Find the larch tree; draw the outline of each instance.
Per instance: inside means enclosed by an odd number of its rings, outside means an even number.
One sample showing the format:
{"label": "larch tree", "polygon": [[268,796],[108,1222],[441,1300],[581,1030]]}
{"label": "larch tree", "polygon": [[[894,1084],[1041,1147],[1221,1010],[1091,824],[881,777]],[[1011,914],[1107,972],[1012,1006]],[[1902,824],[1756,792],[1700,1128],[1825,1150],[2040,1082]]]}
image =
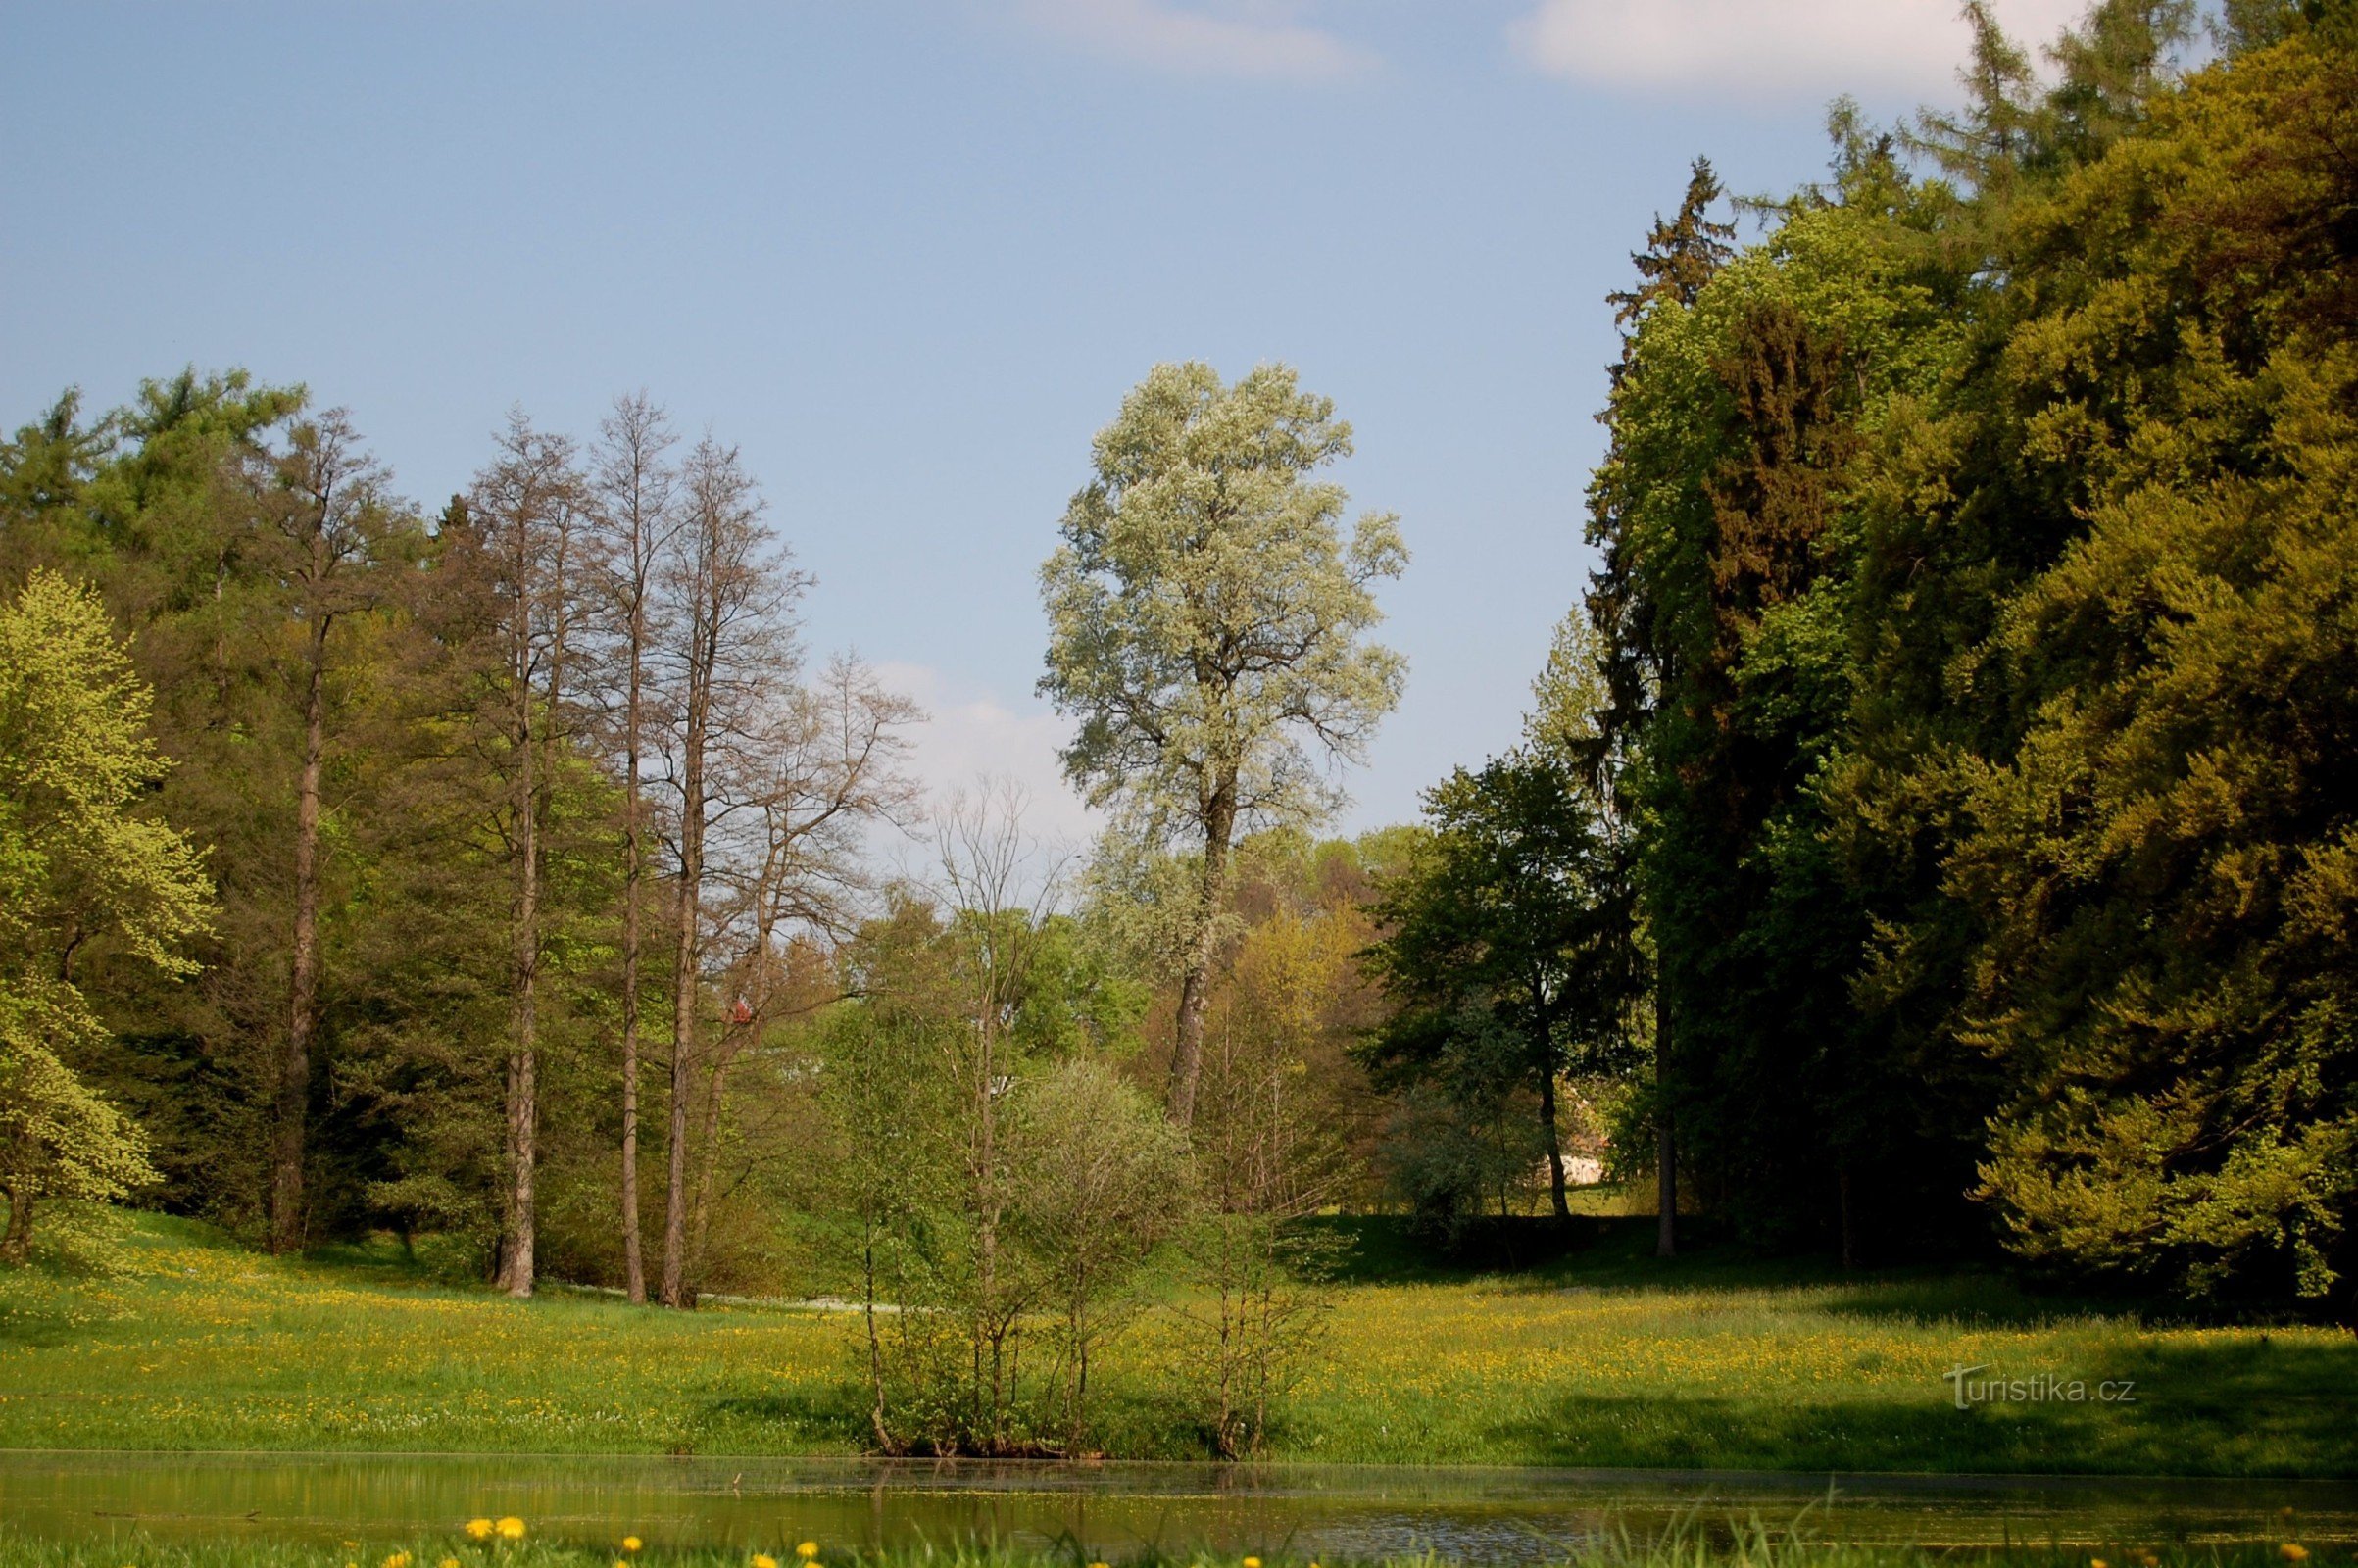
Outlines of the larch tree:
{"label": "larch tree", "polygon": [[643,917],[647,824],[643,771],[649,739],[648,655],[658,629],[654,619],[658,571],[676,514],[672,506],[675,478],[666,457],[675,440],[660,408],[643,393],[617,399],[603,425],[596,454],[597,520],[601,531],[604,597],[611,668],[608,683],[618,706],[614,736],[623,760],[623,854],[619,981],[621,1100],[620,1207],[627,1298],[642,1304],[647,1297],[639,1183]]}
{"label": "larch tree", "polygon": [[1072,498],[1041,579],[1052,631],[1040,691],[1080,724],[1062,765],[1095,806],[1119,808],[1129,832],[1152,843],[1191,840],[1202,859],[1179,960],[1181,986],[1166,1106],[1178,1125],[1191,1123],[1201,1069],[1204,1015],[1233,844],[1241,829],[1316,819],[1340,801],[1331,765],[1360,760],[1378,720],[1399,702],[1405,661],[1365,636],[1382,618],[1371,588],[1402,571],[1408,559],[1392,514],[1366,513],[1345,536],[1343,489],[1314,475],[1351,450],[1351,430],[1328,399],[1303,392],[1290,367],[1260,366],[1230,386],[1206,364],[1157,365],[1093,443],[1094,479]]}
{"label": "larch tree", "polygon": [[565,680],[577,622],[583,612],[588,492],[570,440],[539,431],[517,411],[499,437],[499,454],[475,480],[468,509],[479,533],[498,613],[496,662],[486,708],[506,784],[504,828],[511,868],[509,1035],[504,1102],[505,1132],[501,1237],[495,1283],[515,1297],[531,1296],[535,1283],[540,980],[545,939],[543,912],[544,827],[556,767],[552,752],[568,737]]}
{"label": "larch tree", "polygon": [[716,817],[740,805],[726,788],[733,760],[743,757],[798,666],[792,612],[809,579],[793,569],[761,517],[763,500],[736,451],[707,437],[690,452],[679,476],[679,517],[663,551],[660,579],[665,636],[659,660],[666,769],[674,813],[673,955],[663,1253],[660,1297],[665,1306],[687,1305],[691,1114],[702,1044],[701,1004],[711,917],[709,840]]}
{"label": "larch tree", "polygon": [[305,1241],[304,1183],[308,1118],[319,1022],[321,785],[327,746],[331,642],[339,623],[378,604],[380,560],[404,525],[402,514],[386,495],[389,476],[361,447],[345,412],[332,410],[292,425],[264,508],[268,525],[261,534],[263,552],[285,586],[290,608],[300,624],[301,765],[297,776],[292,867],[292,929],[287,1020],[277,1074],[270,1211],[270,1247],[275,1254],[297,1250]]}
{"label": "larch tree", "polygon": [[852,931],[868,882],[862,862],[862,834],[873,823],[911,821],[919,805],[917,787],[905,771],[908,727],[924,717],[913,702],[887,689],[868,668],[847,656],[830,660],[817,682],[776,690],[766,718],[744,736],[722,776],[732,808],[719,825],[725,844],[713,880],[724,890],[714,933],[737,948],[725,973],[727,1004],[709,1054],[688,1229],[688,1298],[699,1286],[722,1157],[731,1070],[776,1024],[835,999],[834,987],[794,984],[797,958],[810,968],[818,950],[812,945]]}

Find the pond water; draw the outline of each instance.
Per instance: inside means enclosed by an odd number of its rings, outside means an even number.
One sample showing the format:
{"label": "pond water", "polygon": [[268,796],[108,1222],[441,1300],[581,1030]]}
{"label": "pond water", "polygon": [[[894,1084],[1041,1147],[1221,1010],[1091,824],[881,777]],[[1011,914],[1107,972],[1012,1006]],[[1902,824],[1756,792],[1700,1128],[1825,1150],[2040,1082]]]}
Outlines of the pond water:
{"label": "pond water", "polygon": [[776,1550],[800,1540],[861,1545],[983,1539],[1039,1544],[1069,1543],[1106,1559],[1199,1546],[1352,1559],[1425,1552],[1483,1565],[1542,1562],[1597,1537],[1646,1538],[1678,1528],[1718,1533],[1752,1521],[1825,1540],[1949,1546],[2302,1540],[2312,1544],[2358,1543],[2358,1483],[1849,1476],[1325,1466],[1056,1465],[712,1458],[125,1453],[0,1451],[0,1519],[32,1538],[96,1540],[135,1531],[162,1538],[408,1540],[453,1533],[469,1516],[521,1515],[537,1537],[604,1544],[631,1532],[655,1544]]}

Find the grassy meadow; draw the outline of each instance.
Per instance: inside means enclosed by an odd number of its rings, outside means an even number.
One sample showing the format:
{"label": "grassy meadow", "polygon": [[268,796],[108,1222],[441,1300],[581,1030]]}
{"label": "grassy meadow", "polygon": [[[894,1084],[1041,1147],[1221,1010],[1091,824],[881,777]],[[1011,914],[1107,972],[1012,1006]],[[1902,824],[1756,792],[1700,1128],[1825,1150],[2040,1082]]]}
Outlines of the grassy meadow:
{"label": "grassy meadow", "polygon": [[[2334,1330],[2153,1324],[2119,1310],[2034,1298],[1995,1279],[1957,1274],[1829,1279],[1706,1255],[1666,1265],[1642,1256],[1634,1234],[1525,1273],[1489,1277],[1423,1268],[1372,1246],[1334,1290],[1321,1353],[1286,1401],[1272,1458],[1334,1461],[1804,1470],[2018,1472],[2334,1477],[2358,1474],[2358,1340]],[[608,1296],[556,1290],[529,1303],[431,1281],[393,1253],[274,1261],[187,1222],[142,1217],[123,1273],[97,1278],[31,1269],[0,1275],[0,1447],[811,1454],[859,1452],[863,1433],[853,1376],[856,1317],[785,1304],[717,1304],[687,1314],[633,1308]],[[1200,1457],[1187,1411],[1166,1403],[1182,1350],[1166,1318],[1151,1318],[1110,1357],[1102,1418],[1108,1451],[1125,1458]],[[1980,1363],[2004,1376],[2135,1380],[2135,1402],[2021,1402],[1955,1409],[1946,1370]]]}

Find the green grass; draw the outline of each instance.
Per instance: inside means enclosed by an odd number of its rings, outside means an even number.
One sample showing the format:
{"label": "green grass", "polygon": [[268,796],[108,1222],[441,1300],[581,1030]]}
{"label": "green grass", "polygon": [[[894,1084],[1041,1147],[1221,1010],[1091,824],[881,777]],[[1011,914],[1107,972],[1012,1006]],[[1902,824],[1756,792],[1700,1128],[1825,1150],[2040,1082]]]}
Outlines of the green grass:
{"label": "green grass", "polygon": [[[2358,1340],[2327,1329],[2207,1327],[2147,1322],[2117,1306],[2032,1297],[1997,1277],[1915,1272],[1851,1279],[1718,1253],[1663,1265],[1611,1239],[1522,1275],[1491,1275],[1383,1256],[1381,1228],[1360,1227],[1370,1259],[1337,1287],[1322,1354],[1285,1404],[1272,1457],[1346,1462],[1535,1464],[1620,1467],[2351,1477],[2358,1472]],[[432,1282],[390,1250],[350,1250],[325,1259],[274,1262],[188,1223],[144,1217],[130,1242],[130,1273],[83,1279],[29,1269],[0,1276],[0,1446],[544,1452],[852,1453],[863,1446],[859,1398],[849,1385],[853,1321],[842,1315],[748,1304],[670,1314],[564,1291],[527,1303]],[[1170,1326],[1152,1320],[1103,1369],[1105,1446],[1119,1457],[1195,1457],[1199,1441],[1171,1392],[1189,1386]],[[2021,1403],[1955,1410],[1944,1371],[1979,1363],[2004,1375],[2135,1381],[2136,1403]]]}

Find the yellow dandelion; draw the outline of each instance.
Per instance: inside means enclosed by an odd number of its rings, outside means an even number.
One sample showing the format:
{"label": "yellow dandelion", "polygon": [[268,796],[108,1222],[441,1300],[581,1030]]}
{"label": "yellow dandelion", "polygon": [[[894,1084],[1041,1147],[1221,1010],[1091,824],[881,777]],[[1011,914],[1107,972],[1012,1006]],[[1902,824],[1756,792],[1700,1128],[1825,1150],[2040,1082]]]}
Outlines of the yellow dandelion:
{"label": "yellow dandelion", "polygon": [[626,1553],[634,1553],[642,1549],[643,1544],[641,1539],[634,1535],[623,1537],[621,1544],[621,1549]]}
{"label": "yellow dandelion", "polygon": [[496,1527],[490,1518],[475,1518],[467,1521],[464,1528],[467,1535],[473,1540],[480,1541],[487,1540],[493,1533]]}
{"label": "yellow dandelion", "polygon": [[411,1553],[402,1549],[389,1555],[383,1561],[382,1568],[410,1568],[413,1559]]}
{"label": "yellow dandelion", "polygon": [[460,1568],[459,1558],[453,1557],[445,1557],[439,1561],[437,1568]]}
{"label": "yellow dandelion", "polygon": [[1247,1556],[1241,1559],[1241,1568],[1262,1568],[1262,1561],[1256,1556]]}
{"label": "yellow dandelion", "polygon": [[526,1532],[525,1522],[520,1518],[516,1516],[506,1516],[499,1519],[496,1524],[497,1533],[502,1539],[511,1541],[522,1539]]}
{"label": "yellow dandelion", "polygon": [[2090,1559],[2090,1568],[2109,1568],[2104,1558],[2096,1557]]}
{"label": "yellow dandelion", "polygon": [[756,1553],[750,1557],[750,1568],[778,1568],[775,1559],[765,1554]]}
{"label": "yellow dandelion", "polygon": [[2279,1547],[2279,1554],[2284,1560],[2291,1563],[2301,1563],[2309,1557],[2309,1551],[2298,1543],[2285,1543]]}
{"label": "yellow dandelion", "polygon": [[820,1548],[817,1543],[813,1541],[805,1541],[797,1545],[795,1549],[797,1556],[807,1561],[816,1558],[819,1554]]}

